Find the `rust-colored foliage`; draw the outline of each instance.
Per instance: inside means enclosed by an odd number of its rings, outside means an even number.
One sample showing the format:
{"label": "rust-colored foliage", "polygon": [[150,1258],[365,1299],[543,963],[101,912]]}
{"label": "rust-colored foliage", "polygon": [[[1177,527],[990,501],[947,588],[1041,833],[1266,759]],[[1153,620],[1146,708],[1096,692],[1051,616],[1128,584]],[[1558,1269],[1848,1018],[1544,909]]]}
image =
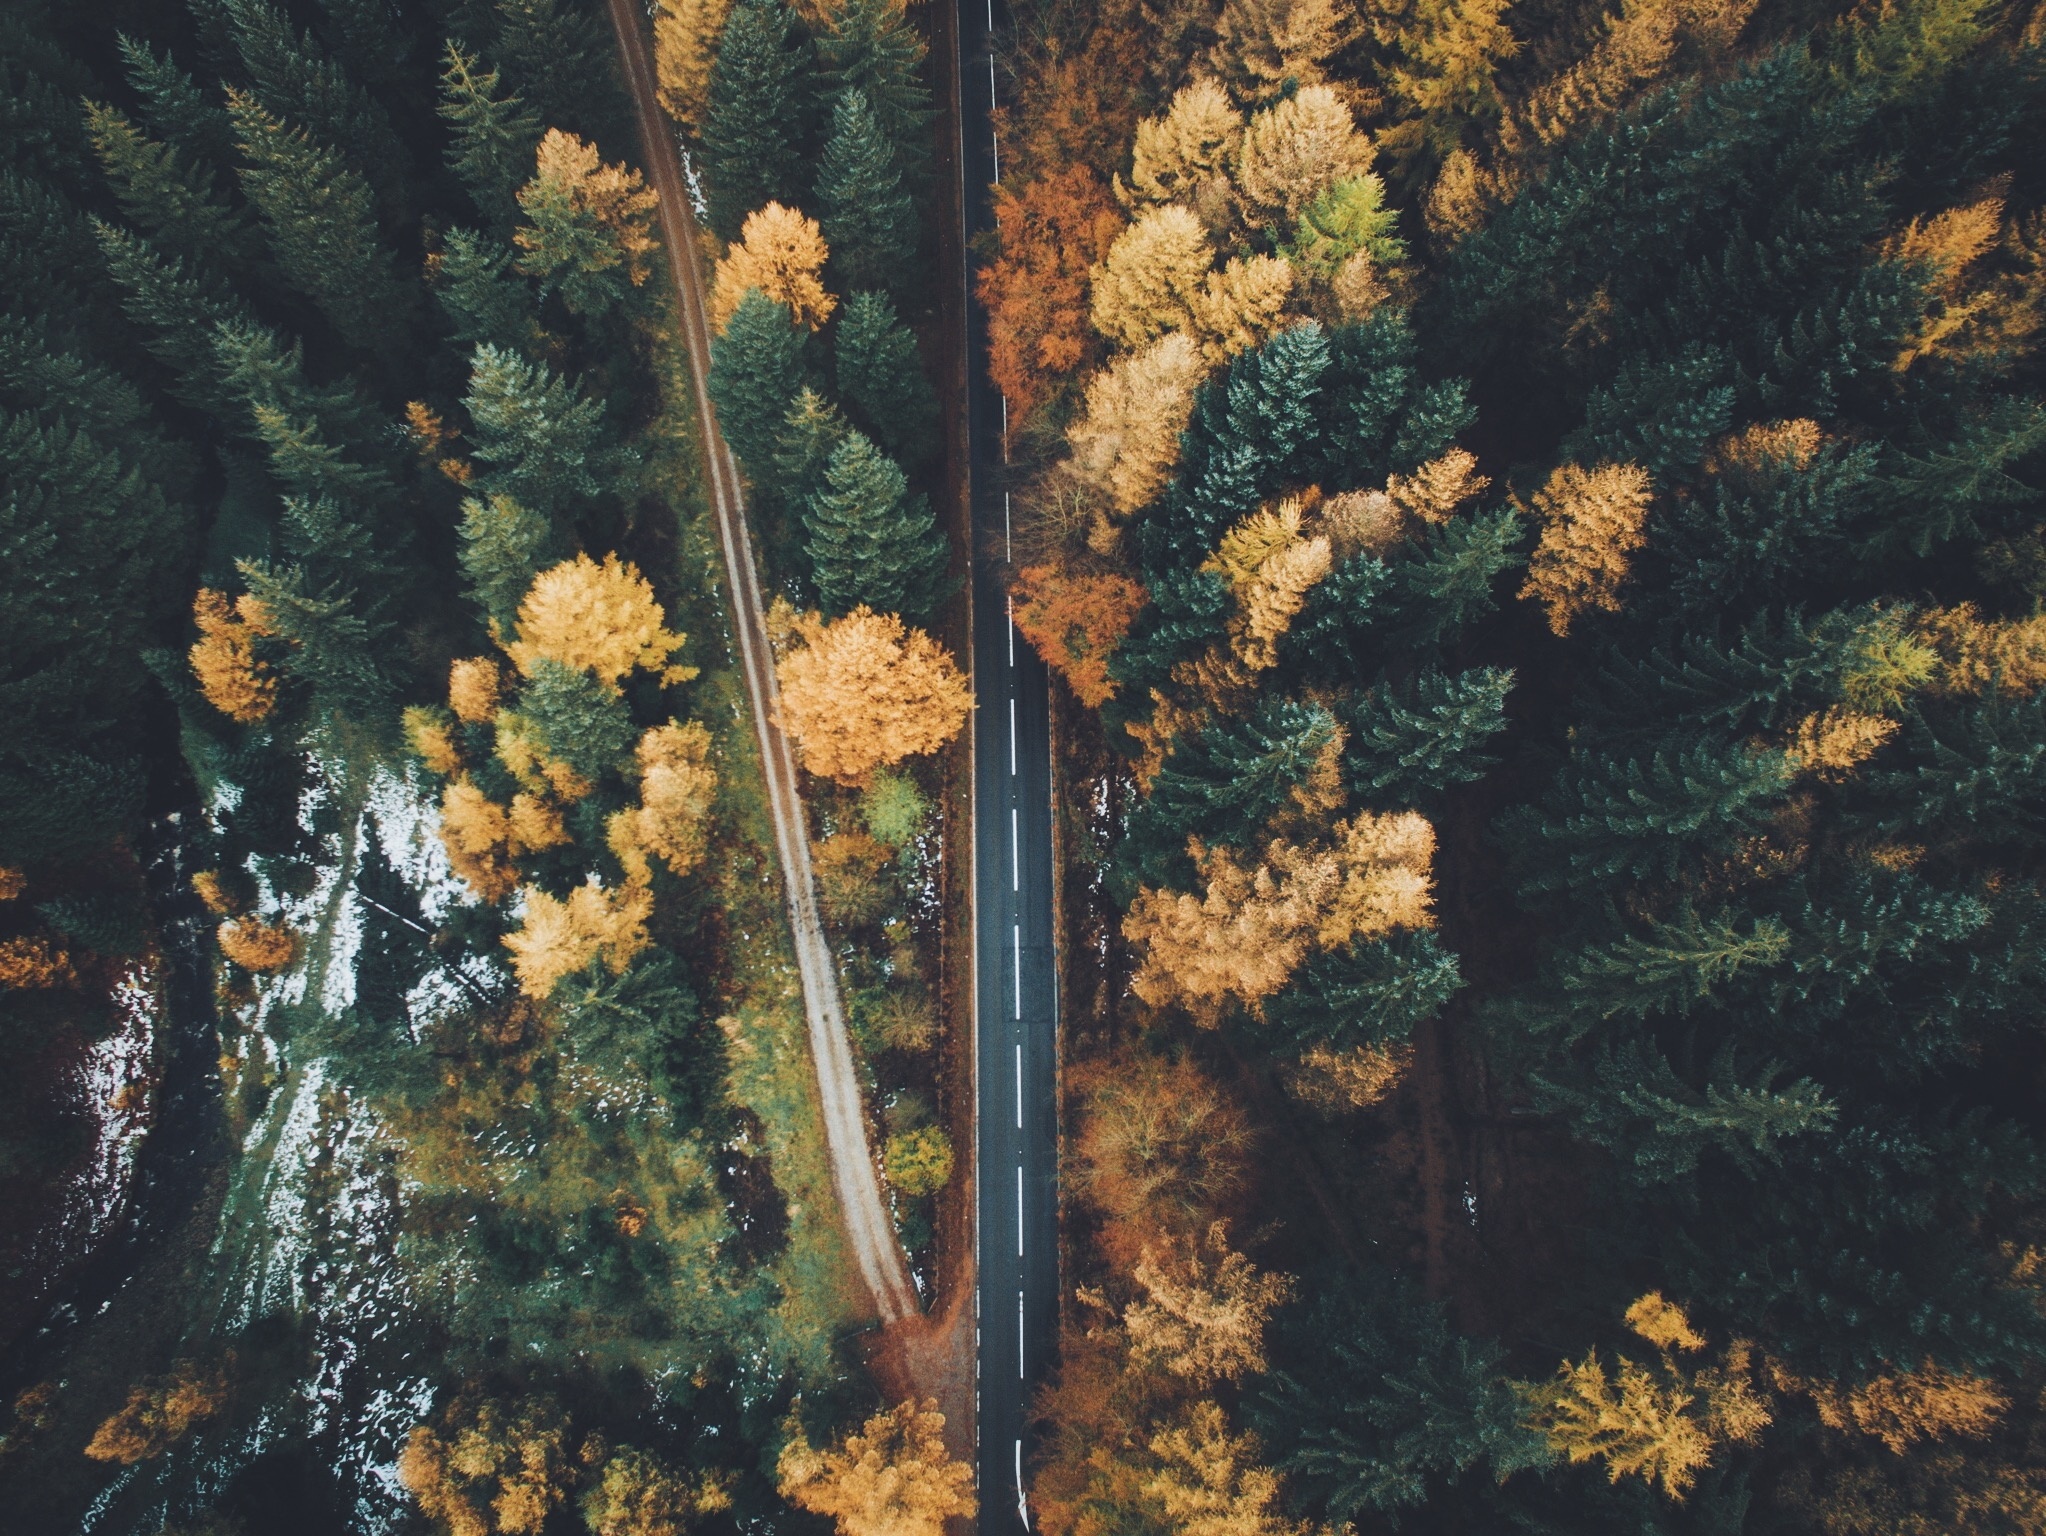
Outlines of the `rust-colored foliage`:
{"label": "rust-colored foliage", "polygon": [[994,206],[1000,255],[980,269],[977,291],[989,314],[989,371],[1018,422],[1028,417],[1066,380],[1078,374],[1099,350],[1089,320],[1089,270],[1106,252],[1125,222],[1101,177],[1083,165],[1067,165],[1012,191],[1013,182],[997,189]]}
{"label": "rust-colored foliage", "polygon": [[1073,573],[1051,563],[1026,567],[1019,571],[1014,588],[1016,626],[1050,667],[1059,673],[1086,707],[1097,708],[1113,695],[1115,686],[1108,674],[1108,663],[1145,602],[1144,588],[1123,575]]}
{"label": "rust-colored foliage", "polygon": [[1201,1234],[1225,1211],[1243,1187],[1250,1145],[1249,1129],[1241,1111],[1193,1063],[1139,1056],[1089,1065],[1076,1073],[1083,1106],[1075,1148],[1075,1182],[1078,1192],[1105,1217],[1101,1243],[1112,1262],[1125,1267],[1164,1241]]}
{"label": "rust-colored foliage", "polygon": [[776,1469],[782,1494],[798,1507],[834,1518],[841,1536],[942,1536],[947,1519],[975,1514],[972,1469],[946,1452],[941,1435],[945,1421],[934,1400],[908,1400],[873,1416],[840,1447],[819,1451],[811,1447],[798,1429],[780,1455]]}
{"label": "rust-colored foliage", "polygon": [[77,984],[77,976],[69,955],[64,948],[41,936],[21,936],[0,941],[0,986],[24,990],[37,990],[67,987]]}
{"label": "rust-colored foliage", "polygon": [[566,1495],[573,1473],[568,1452],[569,1423],[551,1397],[502,1401],[464,1396],[450,1404],[438,1426],[415,1426],[398,1460],[399,1479],[425,1512],[457,1536],[537,1536]]}
{"label": "rust-colored foliage", "polygon": [[252,914],[221,924],[217,931],[217,944],[228,959],[248,971],[259,974],[281,971],[291,964],[298,952],[297,936],[283,922],[267,923]]}
{"label": "rust-colored foliage", "polygon": [[202,587],[195,597],[193,613],[200,637],[189,650],[189,661],[202,694],[215,708],[235,721],[248,724],[266,718],[276,706],[277,686],[275,672],[255,655],[255,638],[273,633],[267,612],[256,598],[245,594],[231,605],[224,593]]}
{"label": "rust-colored foliage", "polygon": [[124,1407],[103,1422],[85,1449],[86,1457],[128,1466],[159,1456],[201,1423],[217,1415],[227,1403],[229,1387],[226,1370],[187,1360],[176,1363],[168,1375],[134,1386]]}

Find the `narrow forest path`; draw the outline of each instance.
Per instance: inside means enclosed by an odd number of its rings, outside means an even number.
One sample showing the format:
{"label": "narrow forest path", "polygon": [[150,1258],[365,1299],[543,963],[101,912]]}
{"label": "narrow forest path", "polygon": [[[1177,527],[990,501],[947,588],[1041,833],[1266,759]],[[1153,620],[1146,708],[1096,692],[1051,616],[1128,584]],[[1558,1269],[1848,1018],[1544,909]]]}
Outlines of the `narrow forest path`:
{"label": "narrow forest path", "polygon": [[644,17],[632,0],[608,0],[627,84],[633,98],[649,177],[659,197],[659,213],[706,453],[710,495],[727,576],[735,641],[761,749],[779,860],[783,876],[834,1183],[850,1245],[883,1325],[922,1314],[882,1192],[868,1138],[860,1085],[849,1041],[833,958],[824,937],[816,897],[809,841],[793,752],[778,724],[778,685],[766,636],[761,595],[737,465],[717,426],[708,391],[710,336],[699,261],[697,231],[673,134],[659,106]]}

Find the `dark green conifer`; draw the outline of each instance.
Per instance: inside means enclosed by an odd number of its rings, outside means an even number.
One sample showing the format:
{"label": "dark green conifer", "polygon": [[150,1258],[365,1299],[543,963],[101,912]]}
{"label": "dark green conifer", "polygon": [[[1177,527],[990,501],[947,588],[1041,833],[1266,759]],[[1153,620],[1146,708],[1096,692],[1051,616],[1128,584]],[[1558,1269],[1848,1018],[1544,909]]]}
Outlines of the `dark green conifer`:
{"label": "dark green conifer", "polygon": [[533,175],[535,150],[545,130],[539,116],[516,92],[502,91],[498,69],[485,70],[477,59],[452,40],[448,42],[438,112],[451,128],[446,162],[457,173],[478,209],[502,231],[508,231],[521,217],[516,193]]}
{"label": "dark green conifer", "polygon": [[510,247],[488,235],[458,227],[447,232],[433,277],[434,293],[448,319],[456,341],[467,347],[486,342],[505,349],[537,354],[545,349],[545,334],[539,327],[533,289],[514,269],[515,253]]}
{"label": "dark green conifer", "polygon": [[882,135],[894,149],[903,179],[913,194],[920,194],[930,167],[929,130],[934,117],[929,88],[919,76],[927,48],[905,9],[887,0],[848,0],[828,12],[816,40],[824,89],[834,101],[851,89],[864,93]]}
{"label": "dark green conifer", "polygon": [[937,402],[923,369],[914,337],[898,319],[892,301],[881,293],[861,292],[849,296],[834,331],[834,365],[838,390],[865,430],[903,464],[914,467],[926,461],[936,446]]}
{"label": "dark green conifer", "polygon": [[240,173],[244,190],[264,220],[277,262],[296,287],[309,296],[343,339],[366,351],[392,358],[413,345],[412,327],[416,317],[415,289],[398,277],[391,255],[379,238],[369,187],[338,152],[314,140],[305,130],[289,128],[253,98],[233,91],[229,104],[247,164]]}
{"label": "dark green conifer", "polygon": [[487,342],[475,348],[465,406],[471,419],[474,457],[489,467],[475,482],[482,493],[503,492],[560,526],[614,489],[613,479],[627,468],[600,402],[585,398],[574,382],[555,376],[547,367]]}
{"label": "dark green conifer", "polygon": [[1346,762],[1354,789],[1366,796],[1442,789],[1479,778],[1497,760],[1482,749],[1505,725],[1504,698],[1515,682],[1512,670],[1480,667],[1454,676],[1429,668],[1400,690],[1376,689],[1353,713]]}
{"label": "dark green conifer", "polygon": [[735,240],[746,215],[770,201],[796,204],[807,176],[803,156],[812,91],[810,49],[783,0],[736,0],[727,17],[710,77],[708,113],[701,136],[710,227],[724,240]]}
{"label": "dark green conifer", "polygon": [[230,203],[211,168],[175,147],[146,137],[121,112],[89,101],[84,109],[88,133],[123,211],[165,251],[198,264],[213,262],[230,272],[246,269],[255,257],[257,241],[246,214]]}
{"label": "dark green conifer", "polygon": [[772,485],[777,438],[805,380],[808,332],[794,325],[789,308],[754,289],[745,295],[722,334],[713,341],[709,388],[722,435],[755,484]]}
{"label": "dark green conifer", "polygon": [[863,604],[878,611],[899,613],[912,622],[921,622],[941,596],[950,553],[923,494],[909,495],[903,471],[860,433],[850,432],[832,453],[821,489],[809,499],[805,512],[806,552],[822,609],[834,618]]}
{"label": "dark green conifer", "polygon": [[547,517],[501,492],[465,499],[461,531],[460,563],[472,597],[504,636],[514,635],[517,610],[537,574],[563,556],[565,541]]}
{"label": "dark green conifer", "polygon": [[236,147],[234,129],[224,107],[200,89],[190,75],[179,69],[169,54],[159,55],[146,43],[122,33],[117,42],[130,82],[141,99],[144,119],[157,136],[181,148],[201,167],[224,168],[233,163]]}
{"label": "dark green conifer", "polygon": [[630,759],[638,733],[623,697],[587,671],[544,658],[536,662],[516,702],[519,716],[532,724],[548,756],[563,763],[593,783],[618,774]]}
{"label": "dark green conifer", "polygon": [[898,156],[881,129],[863,91],[851,86],[839,93],[833,107],[830,132],[819,160],[816,185],[822,228],[835,268],[847,285],[899,287],[908,282],[919,235],[915,206],[904,187]]}
{"label": "dark green conifer", "polygon": [[94,227],[110,273],[122,294],[122,308],[140,330],[145,348],[176,373],[172,392],[193,405],[216,411],[230,409],[235,397],[224,384],[216,346],[216,333],[222,325],[254,325],[253,316],[220,276],[159,252],[146,238],[97,220]]}

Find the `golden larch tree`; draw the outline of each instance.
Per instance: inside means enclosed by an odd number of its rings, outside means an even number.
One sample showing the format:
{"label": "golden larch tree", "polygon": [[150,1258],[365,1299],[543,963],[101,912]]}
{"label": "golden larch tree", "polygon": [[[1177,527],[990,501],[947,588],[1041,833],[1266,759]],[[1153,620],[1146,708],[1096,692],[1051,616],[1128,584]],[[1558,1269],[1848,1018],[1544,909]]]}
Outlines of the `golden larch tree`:
{"label": "golden larch tree", "polygon": [[196,681],[205,699],[224,715],[243,724],[265,719],[275,707],[278,687],[275,671],[255,655],[255,639],[275,633],[269,614],[258,599],[245,593],[231,605],[224,593],[203,587],[195,596],[193,614],[200,636],[187,653]]}
{"label": "golden larch tree", "polygon": [[1229,625],[1235,659],[1253,672],[1269,669],[1278,660],[1277,645],[1306,601],[1307,594],[1330,571],[1333,549],[1326,533],[1305,534],[1302,502],[1290,497],[1275,507],[1259,510],[1227,531],[1204,568],[1222,576],[1231,588],[1238,605]]}
{"label": "golden larch tree", "polygon": [[537,1001],[545,1000],[563,978],[581,971],[600,960],[614,974],[622,973],[650,941],[645,925],[652,914],[652,894],[643,886],[632,884],[611,890],[594,883],[576,887],[565,902],[536,887],[524,888],[525,911],[521,928],[503,937],[523,993]]}
{"label": "golden larch tree", "polygon": [[651,587],[635,566],[609,553],[600,565],[584,553],[540,573],[518,609],[517,638],[504,648],[520,671],[528,676],[542,658],[591,673],[613,689],[636,667],[656,674],[668,685],[689,680],[697,669],[670,664],[685,638],[664,628],[664,616]]}
{"label": "golden larch tree", "polygon": [[1244,133],[1236,176],[1237,190],[1248,207],[1262,219],[1291,226],[1310,202],[1337,183],[1368,171],[1375,156],[1370,139],[1358,131],[1348,105],[1331,87],[1314,84],[1252,117]]}
{"label": "golden larch tree", "polygon": [[458,720],[470,724],[486,723],[494,717],[499,707],[502,681],[498,663],[489,656],[458,658],[451,664],[447,704]]}
{"label": "golden larch tree", "polygon": [[[627,280],[636,287],[646,281],[657,242],[651,226],[659,195],[645,185],[638,171],[622,164],[604,164],[596,146],[560,129],[549,129],[536,150],[536,174],[516,195],[531,224],[516,229],[514,239],[529,258],[542,259],[550,268],[571,261],[587,272],[623,269]],[[587,236],[571,241],[575,250],[555,249],[566,231],[593,227],[604,234],[599,248],[590,246]]]}
{"label": "golden larch tree", "polygon": [[1141,1368],[1159,1368],[1203,1392],[1222,1382],[1239,1382],[1266,1369],[1264,1334],[1272,1312],[1293,1294],[1291,1277],[1259,1270],[1247,1257],[1228,1247],[1226,1225],[1217,1221],[1199,1242],[1182,1251],[1145,1252],[1132,1273],[1143,1296],[1125,1308],[1122,1318],[1134,1364]]}
{"label": "golden larch tree", "polygon": [[818,1451],[796,1429],[776,1463],[781,1494],[802,1509],[833,1518],[840,1536],[942,1536],[947,1518],[972,1516],[976,1511],[971,1467],[950,1457],[943,1442],[944,1417],[933,1400],[908,1400],[873,1416],[840,1447]]}
{"label": "golden larch tree", "polygon": [[731,0],[660,0],[654,18],[655,61],[659,99],[668,115],[694,133],[701,131],[709,106],[709,84],[719,38],[729,12]]}
{"label": "golden larch tree", "polygon": [[415,1426],[398,1460],[398,1479],[429,1517],[442,1523],[453,1536],[538,1536],[552,1513],[563,1503],[573,1477],[568,1444],[569,1424],[557,1405],[549,1398],[502,1401],[463,1396],[449,1405],[439,1426]]}
{"label": "golden larch tree", "polygon": [[1075,1142],[1074,1179],[1078,1192],[1105,1217],[1100,1245],[1114,1264],[1125,1268],[1139,1261],[1145,1251],[1169,1240],[1197,1241],[1242,1193],[1252,1144],[1244,1113],[1194,1063],[1134,1054],[1076,1073],[1082,1108]]}
{"label": "golden larch tree", "polygon": [[403,712],[401,722],[408,748],[430,772],[440,777],[448,777],[460,772],[462,759],[456,743],[449,712],[429,706],[407,706]]}
{"label": "golden larch tree", "polygon": [[78,977],[70,956],[65,949],[43,936],[26,935],[0,940],[0,986],[22,990],[44,990],[76,986]]}
{"label": "golden larch tree", "polygon": [[788,305],[795,322],[815,331],[830,317],[838,301],[825,290],[820,275],[830,252],[817,221],[775,201],[746,216],[739,241],[731,245],[717,262],[710,308],[713,328],[721,333],[748,291],[757,289],[769,298]]}
{"label": "golden larch tree", "polygon": [[1151,1436],[1148,1445],[1158,1467],[1144,1483],[1144,1493],[1162,1515],[1164,1527],[1181,1536],[1308,1536],[1308,1527],[1285,1518],[1279,1508],[1280,1481],[1276,1473],[1262,1463],[1263,1449],[1255,1436],[1233,1434],[1221,1406],[1211,1401],[1196,1401],[1175,1421]]}
{"label": "golden larch tree", "polygon": [[1104,260],[1092,271],[1090,316],[1097,331],[1127,349],[1141,347],[1168,331],[1185,329],[1194,323],[1195,306],[1214,259],[1207,232],[1194,214],[1177,203],[1145,208],[1114,242]]}
{"label": "golden larch tree", "polygon": [[1147,505],[1161,493],[1178,463],[1181,436],[1190,418],[1195,391],[1208,369],[1199,347],[1189,334],[1178,330],[1159,337],[1141,349],[1118,356],[1086,385],[1084,414],[1067,430],[1074,474],[1106,495],[1115,512],[1126,517]]}
{"label": "golden larch tree", "polygon": [[1774,1373],[1777,1386],[1809,1395],[1822,1422],[1836,1430],[1853,1430],[1880,1441],[1892,1453],[1901,1455],[1913,1444],[1957,1437],[1979,1439],[1991,1434],[2010,1407],[2010,1396],[1992,1380],[1964,1372],[1954,1372],[1927,1358],[1916,1369],[1884,1373],[1850,1390],[1833,1383],[1800,1379],[1779,1368]]}
{"label": "golden larch tree", "polygon": [[863,605],[829,624],[812,614],[794,621],[796,644],[778,661],[777,672],[781,695],[777,722],[795,741],[809,772],[848,785],[864,784],[877,768],[939,749],[957,735],[971,710],[971,692],[949,652],[922,630],[910,628],[895,614],[877,614]]}
{"label": "golden larch tree", "polygon": [[686,875],[701,862],[706,848],[707,822],[719,778],[710,758],[712,747],[709,731],[700,722],[672,723],[647,730],[638,744],[635,756],[640,782],[639,803],[614,812],[607,825],[607,842],[633,880],[643,884],[650,876],[648,856],[659,857],[676,876]]}
{"label": "golden larch tree", "polygon": [[1322,65],[1359,35],[1354,10],[1333,0],[1225,0],[1215,24],[1216,40],[1208,55],[1209,66],[1242,86],[1248,96],[1270,96],[1289,80],[1301,87],[1321,86],[1327,79]]}
{"label": "golden larch tree", "polygon": [[591,1536],[681,1536],[701,1518],[729,1510],[733,1501],[724,1476],[684,1471],[649,1453],[623,1445],[606,1457],[601,1471],[580,1500],[580,1512]]}
{"label": "golden larch tree", "polygon": [[1217,81],[1205,77],[1192,80],[1175,94],[1165,114],[1142,120],[1137,127],[1128,195],[1144,203],[1180,203],[1198,214],[1215,201],[1214,188],[1226,194],[1230,173],[1242,135],[1243,119]]}
{"label": "golden larch tree", "polygon": [[1631,464],[1607,464],[1589,470],[1573,463],[1558,466],[1533,501],[1543,528],[1520,595],[1543,603],[1551,629],[1558,635],[1567,635],[1574,620],[1590,610],[1620,611],[1619,591],[1628,574],[1632,555],[1645,543],[1644,527],[1653,496],[1648,471]]}
{"label": "golden larch tree", "polygon": [[168,1375],[133,1387],[123,1408],[100,1424],[83,1454],[95,1460],[129,1466],[158,1456],[187,1435],[196,1426],[218,1415],[229,1399],[228,1372],[220,1365],[206,1366],[187,1360],[177,1362]]}
{"label": "golden larch tree", "polygon": [[1386,815],[1364,812],[1336,825],[1331,843],[1302,846],[1273,841],[1262,863],[1247,869],[1228,848],[1206,849],[1190,843],[1202,887],[1200,895],[1143,887],[1124,920],[1123,932],[1143,955],[1132,989],[1154,1006],[1180,1001],[1204,1024],[1219,1023],[1221,1006],[1231,998],[1254,1008],[1282,989],[1309,954],[1403,929],[1431,926],[1433,830],[1428,820],[1413,811]]}
{"label": "golden larch tree", "polygon": [[1207,273],[1193,302],[1193,323],[1201,339],[1203,358],[1215,365],[1261,344],[1282,328],[1288,317],[1287,306],[1296,286],[1296,271],[1283,255],[1257,254],[1247,258],[1232,256],[1221,270]]}

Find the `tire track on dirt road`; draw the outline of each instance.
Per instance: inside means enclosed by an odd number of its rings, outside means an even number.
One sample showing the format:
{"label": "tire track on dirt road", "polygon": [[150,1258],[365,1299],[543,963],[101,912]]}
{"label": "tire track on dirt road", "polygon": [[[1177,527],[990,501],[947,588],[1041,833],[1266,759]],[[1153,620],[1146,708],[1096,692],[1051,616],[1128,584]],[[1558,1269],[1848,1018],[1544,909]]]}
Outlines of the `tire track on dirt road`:
{"label": "tire track on dirt road", "polygon": [[802,989],[834,1184],[856,1261],[883,1325],[922,1314],[876,1173],[833,960],[819,918],[808,836],[792,749],[777,723],[779,698],[737,465],[718,428],[708,394],[710,343],[694,220],[672,131],[659,108],[644,18],[632,0],[607,0],[626,80],[635,108],[648,172],[658,196],[661,227],[687,351],[710,477],[709,488],[727,575],[734,635],[758,736]]}

